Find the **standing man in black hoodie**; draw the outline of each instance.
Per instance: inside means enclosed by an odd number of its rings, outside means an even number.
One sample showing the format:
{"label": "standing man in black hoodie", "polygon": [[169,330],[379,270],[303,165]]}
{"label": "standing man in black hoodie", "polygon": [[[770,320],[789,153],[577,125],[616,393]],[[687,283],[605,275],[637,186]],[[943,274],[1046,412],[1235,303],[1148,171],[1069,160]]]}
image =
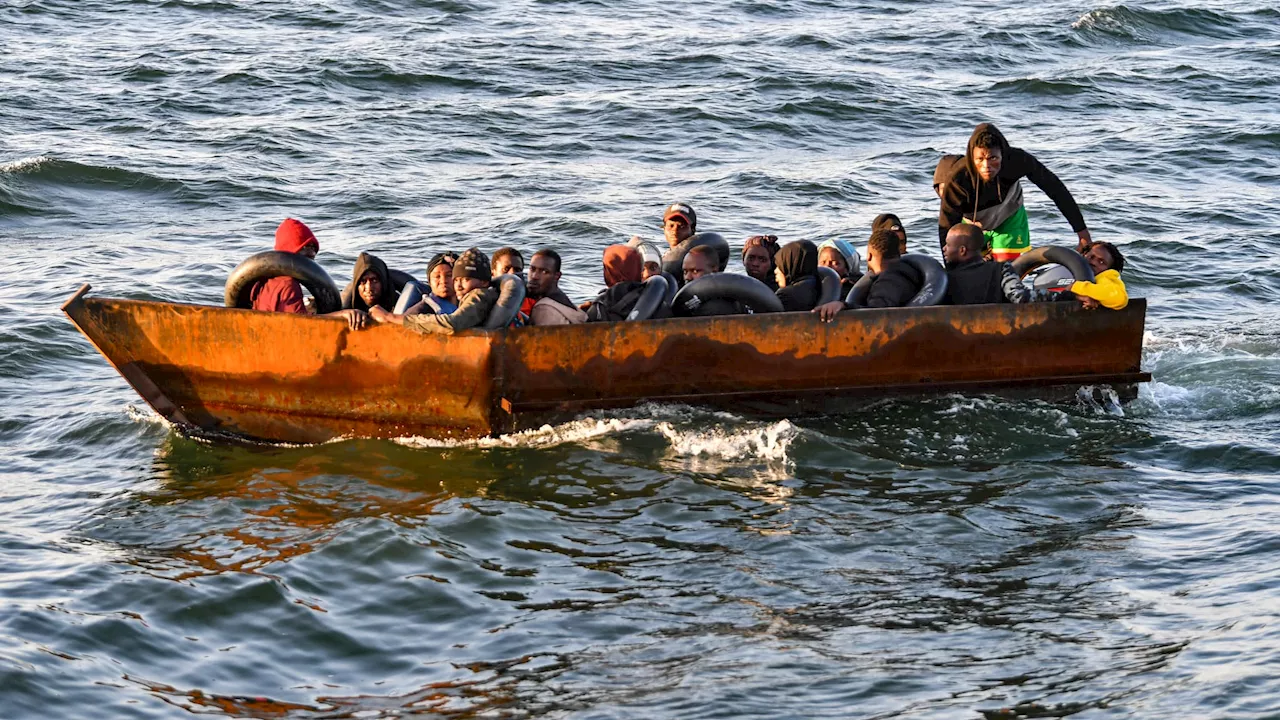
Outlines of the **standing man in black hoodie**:
{"label": "standing man in black hoodie", "polygon": [[940,198],[939,241],[945,247],[947,233],[952,226],[965,222],[974,224],[981,228],[991,248],[992,260],[1011,261],[1030,248],[1029,229],[1020,179],[1027,177],[1050,197],[1076,233],[1082,248],[1092,240],[1075,200],[1060,179],[1028,152],[1011,146],[997,127],[989,122],[975,127],[962,162],[955,156],[944,156],[935,172],[934,187]]}

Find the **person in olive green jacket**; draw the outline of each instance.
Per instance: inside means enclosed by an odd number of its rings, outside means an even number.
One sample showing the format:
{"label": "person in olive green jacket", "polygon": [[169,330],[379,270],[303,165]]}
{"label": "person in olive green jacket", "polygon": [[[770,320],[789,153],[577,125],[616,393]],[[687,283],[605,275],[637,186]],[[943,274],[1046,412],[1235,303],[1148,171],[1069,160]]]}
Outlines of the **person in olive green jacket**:
{"label": "person in olive green jacket", "polygon": [[475,247],[463,252],[453,266],[453,282],[458,301],[458,310],[448,314],[399,315],[379,310],[370,314],[377,322],[398,324],[423,334],[444,334],[448,335],[479,326],[484,322],[499,299],[499,290],[490,286],[492,277],[490,263],[487,257]]}

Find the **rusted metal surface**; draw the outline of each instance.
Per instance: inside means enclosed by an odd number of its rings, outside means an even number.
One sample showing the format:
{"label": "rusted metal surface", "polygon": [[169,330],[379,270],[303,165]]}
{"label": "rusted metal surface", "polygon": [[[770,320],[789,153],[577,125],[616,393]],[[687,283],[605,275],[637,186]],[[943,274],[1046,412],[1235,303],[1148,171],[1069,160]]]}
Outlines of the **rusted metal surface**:
{"label": "rusted metal surface", "polygon": [[834,323],[824,324],[811,312],[466,332],[453,337],[421,335],[392,325],[353,333],[342,320],[189,305],[88,298],[76,295],[63,307],[74,322],[156,411],[180,424],[276,441],[315,442],[341,436],[474,437],[544,421],[554,414],[665,399],[782,412],[805,407],[833,410],[846,398],[896,393],[1138,382],[1149,379],[1139,368],[1146,301],[1134,299],[1124,311],[1085,311],[1072,304],[993,305],[843,312]]}

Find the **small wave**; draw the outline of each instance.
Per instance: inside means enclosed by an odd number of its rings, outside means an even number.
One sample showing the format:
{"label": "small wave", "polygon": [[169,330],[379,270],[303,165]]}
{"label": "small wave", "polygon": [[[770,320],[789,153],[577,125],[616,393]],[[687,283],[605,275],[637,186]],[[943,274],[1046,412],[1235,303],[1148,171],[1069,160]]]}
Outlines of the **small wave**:
{"label": "small wave", "polygon": [[1034,96],[1054,96],[1073,95],[1087,92],[1093,89],[1089,83],[1083,83],[1064,80],[1048,80],[1033,78],[1022,78],[1012,80],[1000,81],[993,84],[990,89],[999,92],[1009,92]]}
{"label": "small wave", "polygon": [[668,422],[659,422],[655,427],[670,443],[675,453],[688,456],[707,456],[728,460],[752,458],[775,462],[789,462],[788,449],[799,434],[799,429],[788,420],[781,420],[767,425],[736,429],[722,428],[707,430],[690,430],[680,429]]}
{"label": "small wave", "polygon": [[470,439],[437,439],[418,437],[395,438],[394,442],[411,447],[428,448],[478,448],[482,449],[512,447],[541,448],[584,441],[607,435],[649,428],[654,421],[646,419],[612,418],[605,419],[584,418],[557,425],[545,425],[539,428],[493,437]]}
{"label": "small wave", "polygon": [[40,182],[58,185],[95,186],[109,189],[139,190],[178,193],[185,190],[184,183],[159,177],[143,172],[112,166],[90,165],[43,155],[0,164],[0,180],[12,178],[28,182]]}
{"label": "small wave", "polygon": [[1118,5],[1090,10],[1071,25],[1074,30],[1087,31],[1118,38],[1146,41],[1152,41],[1167,33],[1175,33],[1219,37],[1229,37],[1239,34],[1237,27],[1239,23],[1235,18],[1206,9],[1188,8],[1165,10],[1155,10]]}

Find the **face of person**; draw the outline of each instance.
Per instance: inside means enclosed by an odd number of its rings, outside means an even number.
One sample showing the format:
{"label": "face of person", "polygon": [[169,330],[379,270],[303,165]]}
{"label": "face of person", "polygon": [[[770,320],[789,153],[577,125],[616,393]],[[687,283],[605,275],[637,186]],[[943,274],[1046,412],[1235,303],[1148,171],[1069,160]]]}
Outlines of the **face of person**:
{"label": "face of person", "polygon": [[372,270],[366,270],[362,275],[357,285],[357,291],[366,305],[373,306],[381,296],[382,290],[381,282],[376,272]]}
{"label": "face of person", "polygon": [[524,267],[520,258],[514,255],[506,255],[499,259],[492,270],[495,277],[505,274],[511,274],[519,276],[523,278]]}
{"label": "face of person", "polygon": [[949,233],[946,238],[943,250],[943,256],[945,264],[949,266],[957,264],[963,261],[967,255],[967,250],[962,239],[956,233]]}
{"label": "face of person", "polygon": [[672,216],[664,221],[663,227],[664,231],[664,236],[670,246],[674,247],[688,238],[692,235],[692,231],[687,221],[681,216]]}
{"label": "face of person", "polygon": [[973,150],[973,161],[979,175],[983,181],[989,182],[995,179],[1001,168],[1002,162],[1002,151],[996,147],[990,149],[978,147]]}
{"label": "face of person", "polygon": [[775,268],[774,273],[775,281],[779,288],[783,288],[787,286],[786,278],[781,268]]}
{"label": "face of person", "polygon": [[830,247],[826,247],[821,250],[819,256],[819,266],[828,267],[836,271],[841,278],[847,278],[849,273],[847,263],[842,254],[835,249]]}
{"label": "face of person", "polygon": [[893,232],[899,238],[899,251],[900,255],[907,253],[907,240],[905,230],[898,230]]}
{"label": "face of person", "polygon": [[301,255],[310,259],[314,259],[318,253],[318,244],[309,242],[298,250],[297,254]]}
{"label": "face of person", "polygon": [[448,299],[452,292],[452,266],[448,263],[443,262],[433,268],[429,276],[429,282],[432,294],[437,297]]}
{"label": "face of person", "polygon": [[1109,251],[1100,245],[1094,245],[1086,252],[1085,257],[1093,270],[1095,275],[1097,275],[1111,268],[1114,260]]}
{"label": "face of person", "polygon": [[456,297],[460,299],[469,291],[487,286],[486,282],[477,278],[463,277],[453,278],[453,287]]}
{"label": "face of person", "polygon": [[753,246],[747,250],[743,257],[743,263],[748,275],[763,280],[767,278],[770,271],[771,261],[767,250],[761,246]]}
{"label": "face of person", "polygon": [[651,277],[663,274],[662,273],[662,267],[656,262],[650,261],[644,263],[642,271],[642,280],[646,281]]}
{"label": "face of person", "polygon": [[550,256],[535,255],[530,262],[528,286],[528,294],[533,297],[544,297],[558,288],[558,281],[562,274],[554,270],[555,262]]}
{"label": "face of person", "polygon": [[714,269],[709,266],[709,262],[704,261],[701,256],[693,253],[690,253],[685,256],[682,266],[683,276],[686,283],[701,277],[714,273]]}

